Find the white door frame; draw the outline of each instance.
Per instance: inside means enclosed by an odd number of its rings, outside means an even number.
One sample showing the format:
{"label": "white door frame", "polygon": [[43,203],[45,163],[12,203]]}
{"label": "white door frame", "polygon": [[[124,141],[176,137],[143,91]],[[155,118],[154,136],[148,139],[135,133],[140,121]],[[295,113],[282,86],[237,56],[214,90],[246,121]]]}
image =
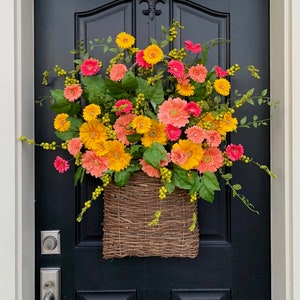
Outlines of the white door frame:
{"label": "white door frame", "polygon": [[[15,300],[34,300],[34,169],[33,150],[23,146],[16,140],[22,133],[33,137],[33,92],[34,88],[33,69],[33,0],[3,0],[1,4],[2,12],[0,20],[1,45],[0,50],[1,63],[0,84],[2,113],[0,119],[0,129],[2,145],[0,149],[1,156],[1,196],[0,227],[2,227],[0,253],[0,299]],[[300,131],[300,99],[299,95],[300,83],[300,32],[300,0],[270,0],[271,11],[271,93],[274,98],[280,99],[280,107],[274,113],[274,122],[271,127],[271,138],[272,168],[279,177],[272,184],[271,214],[272,240],[272,300],[300,300],[300,242],[296,235],[300,228],[300,201],[296,198],[299,180],[297,172],[300,168],[300,137],[297,136]]]}

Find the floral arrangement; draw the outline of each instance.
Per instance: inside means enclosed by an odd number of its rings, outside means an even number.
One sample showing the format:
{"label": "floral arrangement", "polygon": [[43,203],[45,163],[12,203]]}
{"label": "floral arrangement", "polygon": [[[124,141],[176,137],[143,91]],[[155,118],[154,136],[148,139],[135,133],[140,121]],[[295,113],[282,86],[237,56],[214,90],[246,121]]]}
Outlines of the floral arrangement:
{"label": "floral arrangement", "polygon": [[[230,77],[235,76],[241,67],[236,64],[227,69],[217,65],[209,71],[206,66],[209,49],[219,43],[227,42],[217,39],[203,45],[186,39],[182,48],[163,52],[176,38],[178,31],[184,27],[174,20],[169,29],[162,27],[163,41],[152,39],[150,44],[144,49],[135,48],[135,37],[125,32],[118,33],[114,42],[111,36],[104,40],[96,39],[89,42],[91,49],[102,46],[103,52],[99,59],[90,57],[82,42],[72,53],[76,55],[74,70],[68,72],[56,65],[52,70],[56,77],[64,78],[62,89],[51,90],[51,109],[57,114],[54,120],[55,134],[63,143],[38,143],[22,135],[21,140],[51,150],[61,147],[66,150],[66,157],[57,156],[54,162],[55,169],[61,174],[69,170],[70,160],[76,164],[75,184],[83,181],[84,176],[89,175],[99,179],[99,185],[85,204],[77,220],[81,221],[83,215],[111,181],[120,187],[124,186],[133,174],[141,171],[152,177],[160,178],[162,185],[158,196],[162,200],[176,188],[188,190],[191,202],[201,198],[212,203],[216,191],[220,191],[219,180],[225,180],[227,186],[232,189],[233,196],[238,198],[252,211],[257,212],[245,195],[241,194],[241,184],[231,184],[232,177],[227,168],[239,160],[245,163],[253,163],[273,177],[276,177],[267,166],[259,164],[246,155],[243,145],[228,143],[228,135],[242,127],[266,125],[268,120],[259,120],[256,114],[251,121],[244,117],[239,120],[235,115],[236,110],[246,104],[253,105],[271,105],[271,101],[267,96],[267,90],[263,90],[258,96],[254,96],[254,89],[250,89],[244,94],[235,91],[232,98]],[[108,66],[103,66],[101,58],[106,52],[114,55]],[[248,66],[249,74],[259,79],[258,70],[253,66]],[[149,225],[159,223],[160,211],[157,211]],[[49,71],[44,72],[43,84],[48,84]]]}

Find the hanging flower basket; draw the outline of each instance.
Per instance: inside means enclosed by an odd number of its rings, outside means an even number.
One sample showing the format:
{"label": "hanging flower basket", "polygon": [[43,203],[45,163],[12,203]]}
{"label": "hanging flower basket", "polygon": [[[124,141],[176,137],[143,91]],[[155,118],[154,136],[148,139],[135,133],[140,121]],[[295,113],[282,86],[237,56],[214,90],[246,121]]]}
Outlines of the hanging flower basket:
{"label": "hanging flower basket", "polygon": [[[194,258],[198,255],[199,243],[199,233],[197,221],[194,230],[188,230],[192,222],[191,216],[197,213],[197,204],[190,202],[190,198],[187,192],[183,190],[177,189],[164,200],[160,200],[158,196],[158,191],[161,187],[161,183],[159,179],[152,178],[141,172],[138,172],[130,179],[125,187],[120,188],[114,184],[110,184],[104,191],[104,221],[103,228],[104,232],[103,245],[103,258],[120,258],[128,256],[133,256],[146,257],[150,256],[171,257],[183,257]],[[161,210],[163,211],[158,223],[154,226],[149,226],[150,221],[155,219],[155,214]]]}

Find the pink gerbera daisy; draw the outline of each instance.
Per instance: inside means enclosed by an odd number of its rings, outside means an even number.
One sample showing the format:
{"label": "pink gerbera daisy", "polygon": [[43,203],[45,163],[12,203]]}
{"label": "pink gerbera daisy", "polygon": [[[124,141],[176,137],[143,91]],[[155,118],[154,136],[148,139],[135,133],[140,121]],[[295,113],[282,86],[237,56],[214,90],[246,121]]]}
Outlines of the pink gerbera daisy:
{"label": "pink gerbera daisy", "polygon": [[133,106],[132,102],[126,99],[123,99],[119,100],[115,103],[116,113],[119,117],[122,114],[128,114],[132,111],[133,107]]}
{"label": "pink gerbera daisy", "polygon": [[82,145],[81,139],[79,138],[72,138],[68,143],[68,144],[67,148],[70,154],[74,156],[78,154],[80,152]]}
{"label": "pink gerbera daisy", "polygon": [[198,43],[194,44],[194,43],[191,42],[193,41],[187,40],[184,42],[185,48],[185,49],[194,53],[198,53],[201,52],[201,45]]}
{"label": "pink gerbera daisy", "polygon": [[134,133],[135,131],[131,128],[130,124],[132,121],[136,116],[137,115],[132,114],[128,114],[126,115],[122,115],[118,118],[113,126],[114,130],[115,130],[118,140],[125,144],[125,145],[129,145],[131,143],[128,141],[126,136]]}
{"label": "pink gerbera daisy", "polygon": [[173,141],[179,140],[177,139],[179,138],[181,134],[181,130],[177,127],[171,124],[168,124],[165,128],[165,130],[167,134],[168,140]]}
{"label": "pink gerbera daisy", "polygon": [[198,126],[195,125],[185,130],[186,135],[187,133],[187,138],[191,141],[196,144],[199,144],[203,142],[205,137],[205,130],[202,128]]}
{"label": "pink gerbera daisy", "polygon": [[183,86],[188,86],[190,82],[188,73],[185,73],[184,75],[179,78],[177,78],[178,83],[182,85]]}
{"label": "pink gerbera daisy", "polygon": [[168,72],[170,73],[177,78],[181,78],[184,74],[184,65],[181,61],[175,60],[170,60],[168,64]]}
{"label": "pink gerbera daisy", "polygon": [[205,66],[201,64],[197,64],[197,65],[191,67],[188,72],[190,77],[191,78],[197,82],[202,83],[204,82],[207,74],[207,70]]}
{"label": "pink gerbera daisy", "polygon": [[95,75],[99,72],[100,68],[100,63],[97,59],[91,58],[87,59],[85,59],[82,64],[80,68],[83,75],[86,76],[91,76]]}
{"label": "pink gerbera daisy", "polygon": [[223,164],[224,158],[220,149],[216,147],[210,147],[212,148],[204,149],[204,154],[202,159],[197,169],[200,173],[209,172],[216,172]]}
{"label": "pink gerbera daisy", "polygon": [[229,144],[226,148],[226,153],[229,158],[233,161],[239,160],[243,155],[244,151],[244,149],[242,145],[240,144],[237,145],[233,144]]}
{"label": "pink gerbera daisy", "polygon": [[216,76],[220,78],[224,77],[228,75],[228,70],[223,70],[220,66],[216,66],[215,69]]}
{"label": "pink gerbera daisy", "polygon": [[139,161],[141,166],[142,166],[142,170],[150,177],[154,177],[159,178],[160,176],[160,172],[159,170],[155,168],[144,160],[145,159],[142,159]]}
{"label": "pink gerbera daisy", "polygon": [[65,87],[64,92],[64,96],[69,102],[73,102],[79,98],[82,94],[82,90],[83,91],[80,85],[78,84],[73,84],[69,86],[67,86]]}
{"label": "pink gerbera daisy", "polygon": [[189,115],[187,111],[184,108],[187,103],[186,101],[181,99],[182,98],[169,98],[167,101],[163,102],[163,104],[159,107],[158,116],[159,121],[167,125],[167,124],[171,124],[177,127],[181,127],[185,126],[188,122]]}
{"label": "pink gerbera daisy", "polygon": [[113,65],[110,71],[110,75],[109,75],[111,80],[115,81],[119,81],[123,79],[127,71],[127,67],[123,64],[117,64]]}
{"label": "pink gerbera daisy", "polygon": [[198,117],[201,113],[202,110],[201,109],[197,103],[192,101],[188,103],[187,103],[184,109],[191,115],[195,117]]}
{"label": "pink gerbera daisy", "polygon": [[188,157],[187,152],[186,152],[179,148],[178,148],[171,150],[171,161],[176,164],[181,165],[182,165],[186,162]]}
{"label": "pink gerbera daisy", "polygon": [[136,54],[136,61],[137,65],[141,67],[146,69],[151,67],[152,65],[146,62],[143,57],[144,55],[144,50],[139,50]]}
{"label": "pink gerbera daisy", "polygon": [[66,172],[69,168],[70,167],[68,161],[59,156],[56,156],[55,160],[54,161],[54,166],[56,170],[60,173],[62,173]]}
{"label": "pink gerbera daisy", "polygon": [[220,144],[222,140],[221,138],[221,134],[218,131],[214,130],[207,130],[205,133],[205,138],[207,142],[210,147],[218,147]]}
{"label": "pink gerbera daisy", "polygon": [[108,162],[107,158],[99,156],[93,151],[86,151],[82,156],[82,167],[86,169],[86,173],[96,177],[101,177],[104,171],[105,172],[108,168]]}

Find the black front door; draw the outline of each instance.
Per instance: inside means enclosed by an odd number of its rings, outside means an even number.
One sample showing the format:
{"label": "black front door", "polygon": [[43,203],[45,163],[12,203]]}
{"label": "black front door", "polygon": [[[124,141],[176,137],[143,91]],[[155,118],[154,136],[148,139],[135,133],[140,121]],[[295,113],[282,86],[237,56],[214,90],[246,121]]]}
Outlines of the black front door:
{"label": "black front door", "polygon": [[[183,299],[220,300],[270,300],[270,265],[269,182],[267,176],[252,166],[240,169],[238,164],[231,172],[243,186],[245,193],[253,202],[261,215],[256,215],[248,210],[225,189],[217,197],[213,205],[200,200],[199,207],[200,249],[198,258],[161,258],[157,257],[112,259],[106,260],[102,258],[101,200],[95,203],[79,225],[75,220],[83,204],[90,194],[92,187],[88,184],[79,190],[74,188],[72,171],[62,176],[51,167],[57,153],[36,149],[36,299],[39,299],[39,280],[40,268],[61,266],[61,299],[126,299],[149,300]],[[235,63],[246,66],[254,63],[260,70],[262,80],[250,82],[243,79],[243,75],[237,79],[233,78],[234,85],[244,93],[249,86],[255,86],[259,91],[268,86],[269,66],[269,5],[268,0],[239,1],[235,0],[154,1],[64,0],[39,1],[35,0],[35,57],[36,99],[48,93],[49,89],[57,88],[56,82],[50,82],[50,87],[42,87],[41,80],[43,71],[57,65],[67,70],[73,69],[73,57],[68,53],[78,41],[113,36],[122,31],[135,34],[138,47],[144,47],[151,37],[158,37],[162,24],[167,28],[174,18],[186,27],[180,35],[180,42],[187,40],[203,42],[219,37],[231,40],[230,44],[213,48],[213,55],[224,69]],[[243,144],[256,161],[269,162],[269,134],[267,126],[255,130],[249,129],[232,136],[232,140]],[[56,140],[51,126],[54,116],[45,105],[36,107],[36,138],[38,142]],[[61,255],[41,255],[40,234],[41,230],[60,230],[61,242]]]}

